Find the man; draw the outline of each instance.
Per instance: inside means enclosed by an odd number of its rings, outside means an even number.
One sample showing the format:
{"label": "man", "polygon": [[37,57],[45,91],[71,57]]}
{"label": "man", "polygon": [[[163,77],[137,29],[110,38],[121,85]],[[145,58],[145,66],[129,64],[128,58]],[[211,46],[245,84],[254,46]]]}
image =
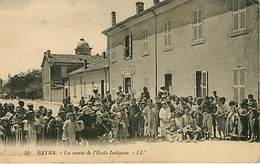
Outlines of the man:
{"label": "man", "polygon": [[252,94],[249,94],[248,97],[248,103],[249,107],[256,108],[257,108],[257,102],[254,98]]}
{"label": "man", "polygon": [[79,104],[79,105],[82,109],[86,104],[85,103],[84,97],[81,97]]}
{"label": "man", "polygon": [[129,129],[130,137],[134,137],[136,140],[137,136],[139,129],[139,124],[141,112],[139,107],[136,103],[136,99],[134,98],[132,98],[131,103],[129,107],[129,125],[130,123]]}
{"label": "man", "polygon": [[151,99],[150,98],[150,94],[147,87],[145,87],[144,86],[143,91],[141,94],[141,98],[147,100]]}
{"label": "man", "polygon": [[110,112],[114,114],[116,114],[120,112],[121,110],[119,105],[120,103],[119,97],[114,104],[112,106]]}
{"label": "man", "polygon": [[219,97],[217,95],[217,91],[213,91],[214,104],[217,105],[219,100]]}
{"label": "man", "polygon": [[204,126],[205,133],[207,137],[204,139],[208,138],[206,139],[211,139],[212,131],[213,121],[213,117],[212,119],[213,113],[217,112],[216,111],[216,107],[213,103],[213,99],[211,98],[206,97],[205,100],[204,105],[203,107],[205,112],[204,115],[203,128]]}
{"label": "man", "polygon": [[101,100],[101,96],[100,95],[98,92],[98,88],[95,87],[93,90],[93,93],[90,99],[90,100],[94,106],[95,101],[100,101]]}

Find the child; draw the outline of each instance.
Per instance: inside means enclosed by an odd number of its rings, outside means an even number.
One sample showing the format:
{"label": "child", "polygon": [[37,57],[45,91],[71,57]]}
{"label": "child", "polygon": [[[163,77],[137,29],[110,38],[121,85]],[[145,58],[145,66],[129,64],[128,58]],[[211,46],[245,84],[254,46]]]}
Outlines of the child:
{"label": "child", "polygon": [[173,113],[173,117],[170,120],[170,124],[166,131],[166,140],[170,141],[171,142],[182,142],[183,140],[183,132],[182,134],[183,128],[179,126],[176,124],[176,120],[174,115]]}
{"label": "child", "polygon": [[119,114],[119,125],[118,136],[120,137],[121,143],[123,140],[127,140],[125,139],[129,136],[128,129],[129,124],[128,117],[128,116],[125,110],[127,109],[127,106],[124,105],[122,108],[121,112]]}
{"label": "child", "polygon": [[70,146],[75,145],[76,143],[76,126],[75,115],[72,113],[68,113],[67,115],[67,119],[64,124],[63,127],[63,136],[65,137],[63,137],[65,141],[67,141]]}
{"label": "child", "polygon": [[119,124],[119,118],[118,114],[114,114],[113,116],[112,114],[112,121],[113,119],[112,124],[112,139],[113,137],[112,141],[114,142],[118,142],[119,144],[118,140],[118,136]]}

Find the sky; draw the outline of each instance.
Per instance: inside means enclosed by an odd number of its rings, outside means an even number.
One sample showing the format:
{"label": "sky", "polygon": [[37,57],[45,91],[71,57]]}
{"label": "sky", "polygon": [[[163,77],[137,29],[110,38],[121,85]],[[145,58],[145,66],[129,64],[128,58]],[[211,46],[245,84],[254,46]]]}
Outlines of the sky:
{"label": "sky", "polygon": [[[14,75],[20,72],[25,72],[31,69],[39,69],[42,61],[44,51],[49,50],[54,53],[74,54],[74,50],[79,39],[84,37],[93,49],[93,54],[100,53],[106,50],[106,38],[101,32],[111,26],[111,11],[116,11],[117,15],[117,23],[136,13],[135,3],[139,0],[0,0],[0,78],[6,80],[9,74]],[[145,3],[145,8],[151,7],[153,0],[140,0]]]}

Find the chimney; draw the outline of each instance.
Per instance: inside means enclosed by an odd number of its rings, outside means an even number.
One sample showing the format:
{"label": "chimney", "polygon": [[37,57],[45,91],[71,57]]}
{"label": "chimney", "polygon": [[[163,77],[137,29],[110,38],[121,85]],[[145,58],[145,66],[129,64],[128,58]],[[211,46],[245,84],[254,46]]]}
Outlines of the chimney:
{"label": "chimney", "polygon": [[112,22],[112,26],[116,25],[116,13],[117,12],[113,11],[111,13]]}
{"label": "chimney", "polygon": [[160,0],[153,0],[153,2],[154,6],[158,4],[159,2],[160,4]]}
{"label": "chimney", "polygon": [[49,51],[48,49],[45,53],[44,51],[44,55],[50,55],[51,53],[50,49]]}
{"label": "chimney", "polygon": [[138,14],[144,11],[144,3],[142,2],[136,2],[136,14]]}

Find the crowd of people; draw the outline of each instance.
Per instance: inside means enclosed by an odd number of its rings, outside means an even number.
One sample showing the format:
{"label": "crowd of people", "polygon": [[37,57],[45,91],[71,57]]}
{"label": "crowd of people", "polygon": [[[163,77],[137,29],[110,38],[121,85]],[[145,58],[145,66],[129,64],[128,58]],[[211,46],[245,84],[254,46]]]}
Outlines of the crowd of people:
{"label": "crowd of people", "polygon": [[90,99],[86,100],[82,97],[78,106],[73,105],[69,97],[65,98],[58,112],[57,116],[53,116],[52,109],[47,109],[43,106],[39,106],[36,110],[33,104],[29,103],[26,108],[24,101],[19,100],[17,108],[13,103],[0,104],[0,131],[1,143],[6,144],[12,143],[19,144],[34,144],[38,145],[58,143],[69,145],[87,145],[93,142],[112,143],[119,143],[131,140],[144,140],[148,142],[157,142],[161,141],[178,142],[195,142],[205,140],[242,140],[252,142],[258,141],[260,132],[259,127],[260,118],[257,109],[257,103],[252,94],[248,95],[248,99],[243,99],[240,103],[233,101],[226,103],[225,97],[219,97],[215,90],[212,96],[203,98],[185,97],[179,97],[175,95],[170,95],[165,87],[161,87],[154,101],[150,98],[149,90],[144,86],[141,96],[137,98],[131,94],[124,94],[119,86],[115,100],[108,91],[105,96],[101,97],[96,88]]}

